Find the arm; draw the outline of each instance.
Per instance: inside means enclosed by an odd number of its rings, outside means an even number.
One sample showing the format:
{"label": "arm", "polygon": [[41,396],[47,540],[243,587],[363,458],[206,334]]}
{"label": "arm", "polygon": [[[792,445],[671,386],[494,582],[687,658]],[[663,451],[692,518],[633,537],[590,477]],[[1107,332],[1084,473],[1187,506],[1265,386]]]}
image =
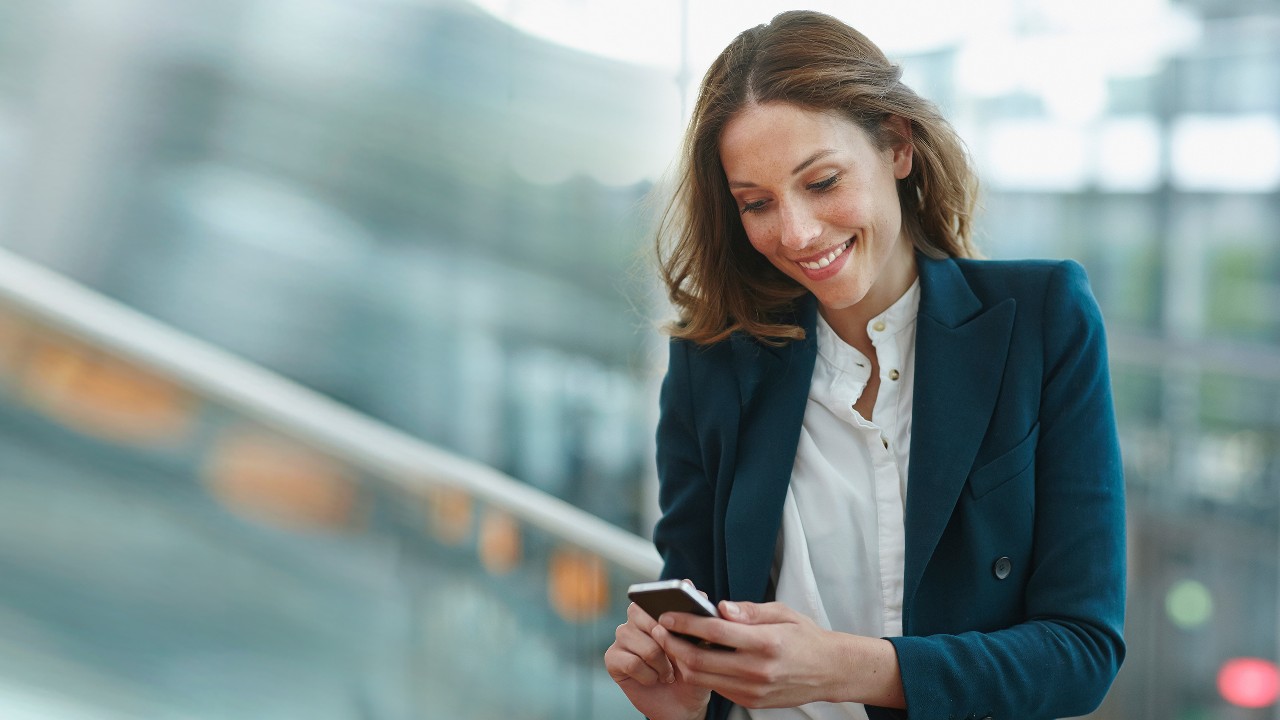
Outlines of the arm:
{"label": "arm", "polygon": [[659,502],[662,515],[654,530],[654,543],[664,560],[662,577],[666,579],[689,579],[702,590],[714,589],[713,539],[714,493],[712,483],[703,466],[702,455],[694,420],[689,365],[690,342],[673,339],[670,344],[669,366],[660,391],[660,413],[656,439],[656,455],[659,480]]}
{"label": "arm", "polygon": [[[711,537],[713,493],[701,466],[699,448],[693,425],[688,370],[688,343],[674,340],[670,344],[669,367],[660,392],[660,416],[657,434],[657,464],[660,482],[660,504],[663,514],[655,530],[655,543],[664,558],[663,578],[689,578],[701,587],[712,587]],[[687,681],[668,659],[655,638],[663,632],[647,614],[633,603],[628,608],[628,621],[616,629],[614,642],[605,654],[606,669],[634,706],[648,717],[657,720],[694,720],[706,715],[711,692]]]}
{"label": "arm", "polygon": [[[894,638],[910,717],[914,719],[962,717],[1053,717],[1082,715],[1098,707],[1125,656],[1122,635],[1125,585],[1123,476],[1111,397],[1102,320],[1081,267],[1073,262],[1056,267],[1047,286],[1042,318],[1044,371],[1039,408],[1039,435],[1035,464],[1033,565],[1025,590],[1025,621],[995,632]],[[893,712],[868,708],[872,718],[894,717]]]}

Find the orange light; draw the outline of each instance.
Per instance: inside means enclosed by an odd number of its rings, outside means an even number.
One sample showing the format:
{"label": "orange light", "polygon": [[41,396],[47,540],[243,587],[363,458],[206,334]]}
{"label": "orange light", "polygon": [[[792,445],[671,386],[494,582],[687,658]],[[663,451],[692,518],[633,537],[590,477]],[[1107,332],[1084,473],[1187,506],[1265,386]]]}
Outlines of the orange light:
{"label": "orange light", "polygon": [[177,442],[186,437],[192,425],[197,401],[175,384],[140,368],[61,337],[45,337],[36,342],[26,358],[23,379],[25,397],[35,407],[76,430],[108,440],[141,444],[161,444]]}
{"label": "orange light", "polygon": [[1280,695],[1280,670],[1274,662],[1257,658],[1236,658],[1225,663],[1219,671],[1217,682],[1220,693],[1231,704],[1247,708],[1263,708],[1275,703]]}
{"label": "orange light", "polygon": [[358,505],[358,494],[355,479],[336,461],[279,438],[260,434],[251,430],[237,430],[229,433],[218,443],[206,464],[205,480],[213,495],[227,508],[243,516],[290,528],[336,529],[352,525]]}
{"label": "orange light", "polygon": [[473,522],[473,500],[465,491],[443,487],[433,487],[427,493],[429,514],[431,519],[430,526],[432,532],[440,542],[450,545],[459,545],[467,539],[471,531]]}
{"label": "orange light", "polygon": [[479,549],[480,559],[485,568],[494,575],[505,574],[515,568],[519,562],[521,554],[521,537],[518,523],[508,514],[496,511],[490,511],[485,516],[480,526]]}
{"label": "orange light", "polygon": [[606,608],[608,596],[608,571],[600,557],[577,550],[562,549],[555,552],[551,559],[549,571],[549,600],[558,614],[565,619],[574,622],[583,622],[599,616]]}

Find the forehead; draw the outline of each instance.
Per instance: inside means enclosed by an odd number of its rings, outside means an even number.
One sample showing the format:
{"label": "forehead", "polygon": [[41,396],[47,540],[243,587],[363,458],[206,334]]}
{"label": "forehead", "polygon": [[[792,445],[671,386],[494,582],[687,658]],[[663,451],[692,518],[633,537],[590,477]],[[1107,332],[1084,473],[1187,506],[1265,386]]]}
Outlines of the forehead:
{"label": "forehead", "polygon": [[867,134],[852,121],[833,112],[814,111],[786,103],[748,105],[726,123],[719,140],[720,158],[726,172],[733,180],[735,172],[767,172],[781,169],[788,171],[817,151],[824,150],[858,154],[874,152]]}

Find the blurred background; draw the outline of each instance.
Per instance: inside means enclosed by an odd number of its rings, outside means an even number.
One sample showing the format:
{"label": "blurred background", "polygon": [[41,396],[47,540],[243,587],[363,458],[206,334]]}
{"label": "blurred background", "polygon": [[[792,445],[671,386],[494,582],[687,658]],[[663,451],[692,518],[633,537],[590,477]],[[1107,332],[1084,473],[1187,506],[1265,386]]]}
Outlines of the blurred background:
{"label": "blurred background", "polygon": [[[633,718],[599,660],[622,616],[624,587],[658,571],[647,537],[657,514],[651,438],[665,346],[656,326],[671,315],[653,281],[650,247],[662,189],[700,73],[736,33],[789,7],[777,2],[518,0],[2,0],[0,10],[0,714],[7,718]],[[1280,6],[1265,0],[998,1],[810,2],[860,28],[903,65],[907,83],[939,104],[967,142],[985,183],[977,240],[989,257],[1072,257],[1085,264],[1106,317],[1129,493],[1129,657],[1097,718],[1280,719]]]}

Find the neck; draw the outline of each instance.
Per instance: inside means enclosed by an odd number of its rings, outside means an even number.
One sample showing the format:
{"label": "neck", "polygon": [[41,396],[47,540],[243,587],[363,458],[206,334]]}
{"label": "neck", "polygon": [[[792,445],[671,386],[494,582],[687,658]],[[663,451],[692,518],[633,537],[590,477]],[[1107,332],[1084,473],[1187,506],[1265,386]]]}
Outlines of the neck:
{"label": "neck", "polygon": [[914,250],[911,242],[904,242],[899,245],[898,255],[889,261],[880,276],[862,300],[849,307],[835,310],[819,305],[819,312],[838,336],[870,358],[874,358],[874,349],[867,331],[868,323],[895,303],[914,283],[918,274]]}

